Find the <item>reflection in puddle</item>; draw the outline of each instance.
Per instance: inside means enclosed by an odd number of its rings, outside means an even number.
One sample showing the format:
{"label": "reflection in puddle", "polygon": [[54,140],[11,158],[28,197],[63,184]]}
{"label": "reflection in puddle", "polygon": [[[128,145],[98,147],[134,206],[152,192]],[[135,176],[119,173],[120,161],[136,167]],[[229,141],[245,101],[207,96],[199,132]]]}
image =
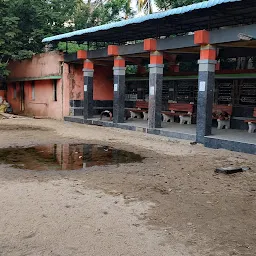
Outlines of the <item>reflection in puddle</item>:
{"label": "reflection in puddle", "polygon": [[9,164],[16,168],[32,170],[74,170],[93,166],[112,165],[122,163],[140,162],[144,159],[140,155],[130,152],[109,147],[89,144],[52,144],[50,145],[46,145],[24,148],[10,148],[0,149],[0,163]]}

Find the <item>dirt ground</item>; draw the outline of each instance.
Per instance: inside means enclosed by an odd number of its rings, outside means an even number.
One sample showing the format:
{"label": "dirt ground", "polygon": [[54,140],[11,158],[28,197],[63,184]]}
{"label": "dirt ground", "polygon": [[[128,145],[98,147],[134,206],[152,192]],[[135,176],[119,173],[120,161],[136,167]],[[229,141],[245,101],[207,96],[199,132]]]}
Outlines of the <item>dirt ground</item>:
{"label": "dirt ground", "polygon": [[[69,123],[50,120],[37,120],[25,118],[0,120],[0,148],[56,143],[96,143],[138,153],[145,157],[142,163],[135,163],[92,167],[85,170],[65,171],[35,171],[18,169],[0,162],[0,255],[9,256],[31,255],[36,256],[56,255],[65,256],[142,256],[228,256],[233,255],[256,256],[256,156],[222,150],[207,149],[200,145],[190,145],[190,142],[130,131]],[[246,166],[252,168],[246,172],[228,175],[214,173],[215,167]]]}

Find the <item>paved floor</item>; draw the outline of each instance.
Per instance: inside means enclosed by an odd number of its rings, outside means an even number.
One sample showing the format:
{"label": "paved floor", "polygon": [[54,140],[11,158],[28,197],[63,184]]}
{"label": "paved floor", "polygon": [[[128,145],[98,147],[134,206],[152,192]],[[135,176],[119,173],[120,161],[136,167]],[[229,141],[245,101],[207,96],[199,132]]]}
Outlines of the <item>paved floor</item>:
{"label": "paved floor", "polygon": [[[251,134],[244,130],[230,129],[226,130],[226,129],[219,130],[213,126],[212,131],[212,135],[207,137],[213,138],[232,141],[242,142],[256,145],[256,133]],[[184,134],[195,135],[196,135],[196,126],[195,124],[187,125],[182,125],[178,123],[174,122],[176,123],[162,123],[162,127],[161,130],[180,133]],[[147,121],[140,119],[136,120],[127,120],[124,124],[143,128],[147,128]],[[99,117],[94,117],[93,120],[99,120]],[[101,121],[109,122],[108,118]],[[76,117],[79,118],[84,118],[82,117]]]}

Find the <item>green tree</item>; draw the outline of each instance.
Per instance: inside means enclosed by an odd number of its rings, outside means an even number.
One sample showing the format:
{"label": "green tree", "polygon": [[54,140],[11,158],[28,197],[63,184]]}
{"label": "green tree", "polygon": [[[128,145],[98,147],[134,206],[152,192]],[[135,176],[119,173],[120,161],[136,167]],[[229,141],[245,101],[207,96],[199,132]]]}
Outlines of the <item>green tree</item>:
{"label": "green tree", "polygon": [[201,2],[204,0],[155,0],[155,3],[159,10],[167,10],[173,8],[175,8],[183,6],[188,5],[195,3]]}
{"label": "green tree", "polygon": [[[8,73],[6,67],[10,59],[22,59],[31,57],[32,55],[43,51],[45,45],[40,41],[45,37],[103,24],[132,16],[133,14],[130,7],[130,0],[113,0],[105,2],[99,0],[95,2],[91,1],[85,2],[81,0],[0,0],[0,78],[4,77]],[[78,45],[74,43],[69,46],[74,50],[77,49],[84,49],[85,45]],[[60,50],[66,46],[59,44]]]}
{"label": "green tree", "polygon": [[19,35],[21,31],[18,28],[18,26],[19,18],[16,17],[9,13],[9,1],[5,0],[1,0],[0,5],[0,77],[1,81],[7,74],[8,76],[8,71],[6,70],[9,60],[15,56],[17,52],[13,50],[19,48],[21,42],[17,42],[16,39],[17,35]]}
{"label": "green tree", "polygon": [[80,4],[79,5],[74,15],[74,29],[80,29],[105,24],[110,22],[117,21],[131,17],[133,14],[130,4],[130,0],[112,0],[110,1],[106,1],[105,3],[96,1],[97,2],[91,3],[92,2]]}

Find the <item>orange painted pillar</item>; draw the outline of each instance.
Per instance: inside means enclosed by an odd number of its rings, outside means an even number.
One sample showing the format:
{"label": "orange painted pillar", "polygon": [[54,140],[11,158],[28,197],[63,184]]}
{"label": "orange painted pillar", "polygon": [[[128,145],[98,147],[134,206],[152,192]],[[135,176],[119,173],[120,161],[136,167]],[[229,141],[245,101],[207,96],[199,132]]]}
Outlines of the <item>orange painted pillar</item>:
{"label": "orange painted pillar", "polygon": [[149,129],[160,128],[161,126],[162,119],[161,115],[162,105],[162,94],[163,74],[163,70],[164,66],[163,61],[163,53],[158,51],[157,50],[157,41],[154,39],[145,39],[144,42],[144,50],[150,51],[149,77],[149,99],[148,122],[148,127]]}
{"label": "orange painted pillar", "polygon": [[92,61],[88,59],[87,58],[84,62],[83,74],[84,74],[84,106],[83,112],[84,120],[88,119],[93,117],[93,79],[94,69],[94,65]]}
{"label": "orange painted pillar", "polygon": [[117,124],[118,123],[124,123],[125,119],[125,74],[126,68],[125,59],[121,56],[119,54],[119,50],[118,46],[114,45],[109,45],[108,48],[108,55],[113,56],[114,56],[114,65],[113,69],[114,81],[114,90],[113,111],[113,122]]}
{"label": "orange painted pillar", "polygon": [[200,59],[198,62],[199,66],[198,81],[198,89],[197,112],[197,121],[196,140],[200,143],[204,143],[205,136],[210,135],[212,127],[212,108],[214,95],[215,81],[216,55],[216,46],[209,44],[210,40],[209,36],[209,32],[205,30],[196,31],[194,36],[194,40],[195,44],[200,44]]}

